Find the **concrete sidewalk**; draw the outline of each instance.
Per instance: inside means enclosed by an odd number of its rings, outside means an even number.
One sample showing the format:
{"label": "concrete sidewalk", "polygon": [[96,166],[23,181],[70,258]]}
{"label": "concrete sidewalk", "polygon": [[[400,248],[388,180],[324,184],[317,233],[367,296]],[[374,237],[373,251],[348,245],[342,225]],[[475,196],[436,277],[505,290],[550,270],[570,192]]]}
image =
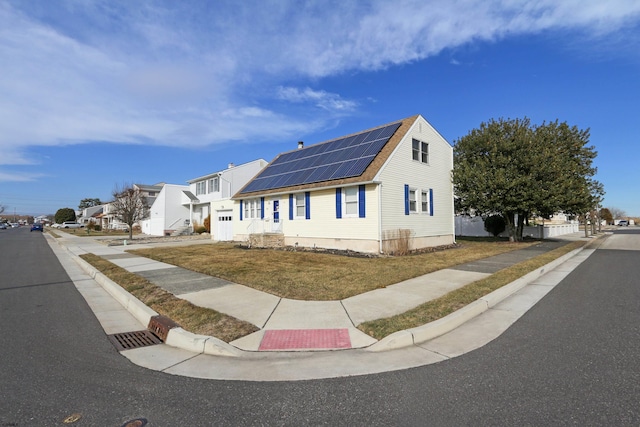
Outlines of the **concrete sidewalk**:
{"label": "concrete sidewalk", "polygon": [[[127,253],[127,249],[151,247],[144,244],[132,246],[107,246],[91,238],[68,235],[55,239],[46,237],[72,278],[82,275],[82,270],[68,262],[68,254],[73,259],[86,252],[98,255],[131,272],[138,274],[179,297],[199,306],[210,308],[256,325],[260,331],[227,344],[210,337],[194,336],[183,331],[165,344],[121,352],[137,364],[173,373],[210,378],[256,379],[261,380],[315,378],[358,374],[404,368],[447,359],[448,354],[457,355],[496,337],[558,282],[593,251],[578,250],[555,263],[555,270],[548,274],[549,266],[501,291],[504,296],[489,298],[453,314],[453,319],[438,321],[410,331],[401,331],[379,342],[355,328],[362,322],[401,313],[518,262],[531,258],[565,244],[567,240],[585,239],[581,232],[553,241],[545,241],[538,245],[439,271],[339,301],[299,301],[281,298],[240,285]],[[117,306],[100,285],[87,289],[87,281],[83,280],[79,288],[105,328],[107,334],[137,330],[147,327],[140,318]],[[294,360],[300,369],[285,373],[273,368],[283,362],[290,369]],[[487,329],[484,333],[474,332],[463,339],[454,338],[479,325]],[[269,361],[269,370],[258,375],[255,371]],[[425,352],[425,344],[440,346],[437,350]],[[346,351],[317,351],[338,349],[350,349]],[[89,273],[97,280],[96,272]]]}

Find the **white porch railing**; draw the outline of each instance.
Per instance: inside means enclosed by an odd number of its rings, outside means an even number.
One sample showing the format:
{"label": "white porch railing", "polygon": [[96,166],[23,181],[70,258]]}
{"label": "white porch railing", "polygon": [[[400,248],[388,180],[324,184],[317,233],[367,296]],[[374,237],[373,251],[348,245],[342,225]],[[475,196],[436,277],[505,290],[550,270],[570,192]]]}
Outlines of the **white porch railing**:
{"label": "white porch railing", "polygon": [[266,218],[264,219],[253,219],[247,227],[247,233],[250,234],[280,233],[283,233],[283,219],[274,220],[270,218]]}
{"label": "white porch railing", "polygon": [[184,224],[185,219],[183,218],[179,218],[173,222],[166,228],[171,229],[172,229],[176,227],[177,226],[183,226]]}

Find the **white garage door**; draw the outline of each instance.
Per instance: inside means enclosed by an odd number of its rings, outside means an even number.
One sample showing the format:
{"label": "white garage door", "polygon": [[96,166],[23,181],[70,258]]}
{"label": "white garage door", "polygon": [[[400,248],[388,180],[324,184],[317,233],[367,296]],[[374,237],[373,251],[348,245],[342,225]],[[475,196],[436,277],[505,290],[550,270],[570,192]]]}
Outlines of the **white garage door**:
{"label": "white garage door", "polygon": [[220,241],[229,241],[233,240],[233,221],[232,210],[227,210],[223,211],[217,211],[216,232],[213,239]]}

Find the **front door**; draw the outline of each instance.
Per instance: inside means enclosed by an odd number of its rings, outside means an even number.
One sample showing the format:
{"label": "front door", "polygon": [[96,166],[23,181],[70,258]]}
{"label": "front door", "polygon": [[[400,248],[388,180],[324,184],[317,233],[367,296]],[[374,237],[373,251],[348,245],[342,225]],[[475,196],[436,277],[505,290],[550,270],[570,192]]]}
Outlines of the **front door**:
{"label": "front door", "polygon": [[279,215],[279,200],[273,200],[273,217],[272,232],[277,232],[281,231],[281,227]]}

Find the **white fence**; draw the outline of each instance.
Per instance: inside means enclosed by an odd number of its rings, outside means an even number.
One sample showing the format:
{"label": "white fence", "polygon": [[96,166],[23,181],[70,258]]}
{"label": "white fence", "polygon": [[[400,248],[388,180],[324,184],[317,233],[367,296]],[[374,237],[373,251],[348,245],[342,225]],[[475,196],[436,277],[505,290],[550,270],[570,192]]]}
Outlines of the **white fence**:
{"label": "white fence", "polygon": [[[576,221],[564,224],[554,224],[534,226],[525,226],[523,230],[523,237],[540,238],[544,239],[579,232],[579,225]],[[455,234],[459,236],[478,237],[484,237],[493,235],[484,230],[484,222],[483,217],[455,216]],[[500,236],[506,238],[509,234],[505,231]]]}

